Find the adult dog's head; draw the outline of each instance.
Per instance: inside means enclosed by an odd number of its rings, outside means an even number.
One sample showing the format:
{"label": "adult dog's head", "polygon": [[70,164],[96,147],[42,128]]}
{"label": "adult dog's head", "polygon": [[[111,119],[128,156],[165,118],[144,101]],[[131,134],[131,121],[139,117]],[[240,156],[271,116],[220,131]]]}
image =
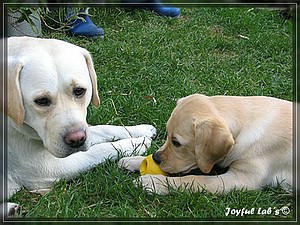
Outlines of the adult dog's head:
{"label": "adult dog's head", "polygon": [[52,39],[43,39],[24,37],[14,37],[8,39],[8,115],[14,123],[16,129],[23,134],[32,138],[41,139],[46,149],[57,157],[65,157],[77,151],[86,151],[90,145],[90,141],[87,122],[86,123],[87,108],[91,100],[94,106],[98,107],[100,103],[98,95],[96,74],[93,65],[92,59],[88,51],[84,49],[66,42]]}
{"label": "adult dog's head", "polygon": [[209,173],[215,164],[221,159],[228,154],[234,143],[232,135],[226,123],[222,118],[218,116],[213,104],[208,99],[208,97],[201,95],[192,95],[178,100],[177,105],[172,113],[170,118],[167,123],[167,127],[168,135],[165,143],[153,156],[154,160],[160,165],[161,169],[168,173],[174,174],[175,173],[187,173],[194,169],[199,168],[204,173]]}

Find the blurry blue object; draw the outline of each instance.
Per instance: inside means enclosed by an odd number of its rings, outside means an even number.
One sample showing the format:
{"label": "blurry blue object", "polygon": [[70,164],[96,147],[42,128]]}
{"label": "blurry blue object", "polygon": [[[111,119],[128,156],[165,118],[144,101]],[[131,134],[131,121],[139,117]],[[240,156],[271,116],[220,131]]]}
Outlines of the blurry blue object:
{"label": "blurry blue object", "polygon": [[172,17],[176,17],[175,18],[180,16],[180,8],[176,7],[169,6],[165,5],[159,0],[135,0],[122,0],[122,3],[127,4],[128,7],[141,8],[142,8],[154,11],[156,13],[162,16]]}
{"label": "blurry blue object", "polygon": [[88,15],[80,15],[81,18],[77,18],[71,25],[71,27],[69,31],[70,35],[75,36],[83,36],[87,37],[92,38],[104,37],[104,30],[101,28],[96,26]]}

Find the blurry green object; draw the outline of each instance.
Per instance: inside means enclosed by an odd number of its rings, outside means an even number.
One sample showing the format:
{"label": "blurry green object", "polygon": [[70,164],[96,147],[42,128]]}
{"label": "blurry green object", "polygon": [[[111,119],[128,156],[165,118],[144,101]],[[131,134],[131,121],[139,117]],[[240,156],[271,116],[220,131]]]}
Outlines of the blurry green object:
{"label": "blurry green object", "polygon": [[21,9],[11,10],[8,13],[8,19],[7,36],[30,36],[37,37],[42,35],[42,31],[41,20],[39,15],[37,11],[33,8],[19,8]]}

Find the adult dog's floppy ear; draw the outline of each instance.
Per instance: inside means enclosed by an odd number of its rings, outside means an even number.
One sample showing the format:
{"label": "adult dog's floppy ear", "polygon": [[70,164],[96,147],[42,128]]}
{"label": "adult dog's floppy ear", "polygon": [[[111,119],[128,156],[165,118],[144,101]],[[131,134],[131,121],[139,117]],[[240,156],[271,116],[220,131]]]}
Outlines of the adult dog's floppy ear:
{"label": "adult dog's floppy ear", "polygon": [[25,114],[25,110],[23,105],[22,96],[20,85],[20,75],[21,71],[25,64],[25,63],[22,62],[18,60],[13,59],[9,57],[8,60],[8,112],[8,116],[18,125],[22,124],[24,121]]}
{"label": "adult dog's floppy ear", "polygon": [[219,120],[215,118],[210,118],[212,119],[207,119],[203,121],[194,121],[193,127],[195,134],[195,152],[197,164],[201,171],[205,173],[209,173],[213,167],[216,162],[223,157],[228,154],[234,144],[234,140],[230,131],[228,127],[224,123]]}
{"label": "adult dog's floppy ear", "polygon": [[93,92],[92,93],[92,104],[97,108],[99,107],[100,103],[100,101],[98,93],[97,81],[97,77],[93,64],[92,58],[90,54],[87,50],[84,49],[83,52],[84,58],[85,56],[87,66],[89,71],[90,79],[91,79]]}

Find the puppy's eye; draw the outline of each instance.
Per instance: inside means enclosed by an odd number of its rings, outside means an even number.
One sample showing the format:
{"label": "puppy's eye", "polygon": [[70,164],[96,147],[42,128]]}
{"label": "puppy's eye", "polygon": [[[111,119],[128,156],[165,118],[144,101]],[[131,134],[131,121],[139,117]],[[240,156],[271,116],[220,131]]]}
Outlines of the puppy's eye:
{"label": "puppy's eye", "polygon": [[49,98],[45,97],[40,97],[42,98],[38,98],[34,100],[35,104],[39,106],[44,106],[42,107],[50,106],[51,102],[51,100]]}
{"label": "puppy's eye", "polygon": [[172,144],[176,147],[181,147],[181,145],[177,140],[173,139],[172,140]]}
{"label": "puppy's eye", "polygon": [[79,98],[83,96],[84,96],[85,92],[86,94],[86,89],[82,88],[78,88],[74,89],[73,93],[75,96],[75,97]]}

